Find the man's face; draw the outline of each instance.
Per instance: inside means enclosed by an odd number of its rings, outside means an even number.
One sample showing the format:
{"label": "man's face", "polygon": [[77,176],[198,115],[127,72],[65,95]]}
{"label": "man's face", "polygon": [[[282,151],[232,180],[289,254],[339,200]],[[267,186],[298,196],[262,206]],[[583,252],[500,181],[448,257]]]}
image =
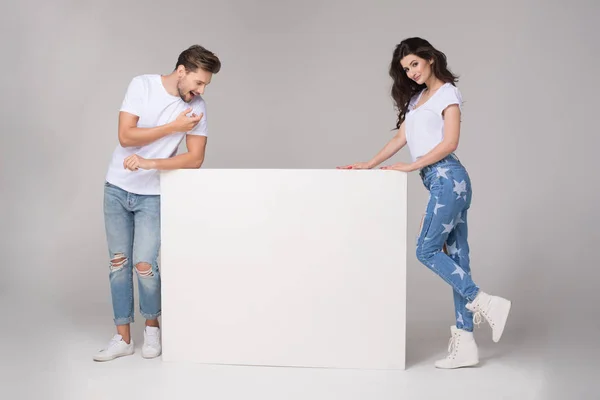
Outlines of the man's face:
{"label": "man's face", "polygon": [[198,95],[202,95],[206,86],[209,84],[212,78],[212,73],[199,68],[195,71],[186,71],[184,67],[180,65],[177,70],[179,77],[177,87],[179,95],[183,101],[189,103]]}

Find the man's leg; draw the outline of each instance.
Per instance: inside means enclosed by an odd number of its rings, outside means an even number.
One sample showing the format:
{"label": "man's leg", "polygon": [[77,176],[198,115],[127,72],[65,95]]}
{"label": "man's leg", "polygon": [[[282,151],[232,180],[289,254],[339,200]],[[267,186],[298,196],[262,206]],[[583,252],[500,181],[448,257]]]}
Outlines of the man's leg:
{"label": "man's leg", "polygon": [[160,196],[138,196],[134,214],[135,227],[134,244],[134,263],[138,281],[140,305],[140,312],[146,320],[146,327],[144,333],[144,345],[142,349],[142,355],[146,358],[153,358],[161,355],[160,334],[158,319],[161,313],[161,286],[160,273],[158,265],[158,258],[160,247]]}
{"label": "man's leg", "polygon": [[129,324],[134,321],[134,313],[133,306],[134,302],[132,270],[133,242],[133,213],[127,209],[127,192],[111,185],[105,187],[104,209],[106,233],[110,256],[110,282],[114,316],[114,321],[118,331],[126,342],[130,341]]}
{"label": "man's leg", "polygon": [[133,296],[132,260],[133,250],[133,213],[127,208],[127,192],[107,183],[104,190],[104,213],[106,234],[110,260],[109,265],[109,276],[114,318],[114,322],[117,328],[117,334],[104,349],[97,353],[93,358],[97,361],[107,361],[125,355],[133,354],[133,346],[130,333],[130,323],[134,321]]}

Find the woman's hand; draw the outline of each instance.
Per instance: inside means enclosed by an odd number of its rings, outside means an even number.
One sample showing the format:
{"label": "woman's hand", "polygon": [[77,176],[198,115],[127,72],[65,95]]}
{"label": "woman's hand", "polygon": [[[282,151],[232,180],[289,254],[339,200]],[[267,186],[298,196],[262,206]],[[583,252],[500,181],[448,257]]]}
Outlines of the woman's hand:
{"label": "woman's hand", "polygon": [[381,167],[381,169],[388,170],[395,170],[403,172],[411,172],[416,170],[416,169],[413,164],[408,164],[399,162],[388,166]]}
{"label": "woman's hand", "polygon": [[357,170],[364,169],[372,169],[373,167],[367,162],[360,162],[358,163],[357,163],[345,166],[335,167],[338,169],[353,169]]}

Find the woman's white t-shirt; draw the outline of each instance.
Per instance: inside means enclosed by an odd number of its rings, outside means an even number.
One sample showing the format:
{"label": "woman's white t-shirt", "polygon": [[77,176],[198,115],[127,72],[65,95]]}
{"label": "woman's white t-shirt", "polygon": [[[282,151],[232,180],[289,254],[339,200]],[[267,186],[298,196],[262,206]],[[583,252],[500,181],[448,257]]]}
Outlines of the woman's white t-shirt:
{"label": "woman's white t-shirt", "polygon": [[415,107],[422,95],[423,91],[414,96],[410,101],[405,119],[405,131],[407,142],[413,161],[426,154],[442,142],[444,135],[444,122],[442,113],[449,105],[458,104],[462,113],[462,97],[459,89],[450,83],[445,83],[423,104],[415,108]]}

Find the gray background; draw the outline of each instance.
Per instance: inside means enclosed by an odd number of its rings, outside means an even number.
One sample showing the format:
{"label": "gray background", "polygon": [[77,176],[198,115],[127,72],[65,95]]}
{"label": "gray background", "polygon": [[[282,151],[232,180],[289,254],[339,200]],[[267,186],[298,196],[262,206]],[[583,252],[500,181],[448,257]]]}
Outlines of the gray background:
{"label": "gray background", "polygon": [[[557,383],[571,361],[582,370],[567,379],[583,392],[595,358],[600,327],[597,290],[600,276],[596,247],[600,236],[598,174],[592,162],[598,148],[598,21],[600,5],[594,1],[508,1],[492,3],[475,1],[228,1],[208,2],[181,0],[172,4],[137,1],[54,1],[46,3],[23,0],[2,5],[2,84],[0,162],[1,302],[9,332],[18,326],[19,336],[35,343],[52,310],[71,319],[71,329],[112,331],[107,259],[102,212],[103,178],[117,139],[117,113],[130,78],[141,73],[170,73],[180,51],[197,42],[216,52],[224,65],[206,92],[210,133],[204,168],[326,168],[369,159],[392,137],[395,118],[387,71],[394,45],[407,36],[423,36],[448,55],[450,69],[461,76],[459,84],[465,103],[459,156],[472,175],[474,200],[469,219],[473,278],[487,291],[512,298],[514,307],[504,339],[514,354],[537,345],[544,360],[545,392],[559,394]],[[451,289],[417,261],[412,251],[409,255],[408,355],[415,360],[430,350],[416,346],[423,337],[445,338],[453,321]],[[411,250],[428,195],[415,172],[409,176],[409,243]],[[406,149],[391,161],[410,160]],[[16,351],[4,341],[6,354]]]}

